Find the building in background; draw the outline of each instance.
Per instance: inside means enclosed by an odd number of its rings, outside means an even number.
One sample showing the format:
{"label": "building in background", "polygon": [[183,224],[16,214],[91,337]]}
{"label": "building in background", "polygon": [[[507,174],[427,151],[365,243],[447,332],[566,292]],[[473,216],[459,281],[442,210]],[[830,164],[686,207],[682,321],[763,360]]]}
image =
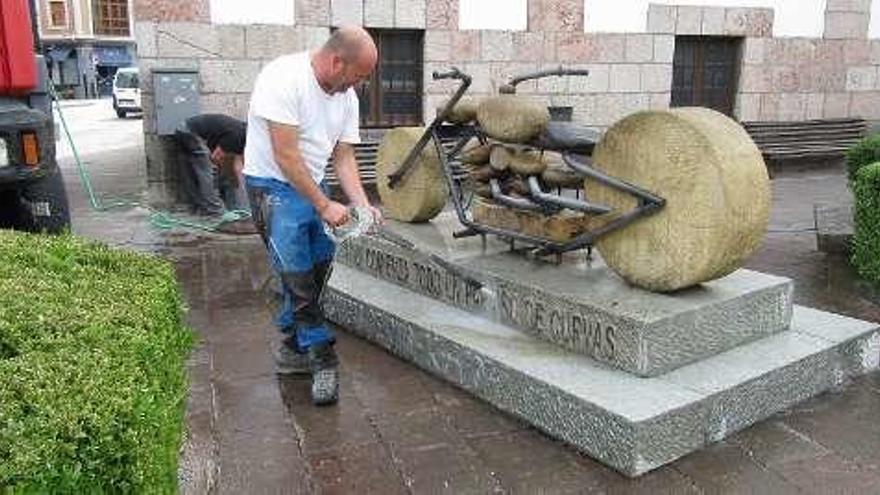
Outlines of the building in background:
{"label": "building in background", "polygon": [[133,11],[130,0],[36,0],[40,32],[51,77],[60,93],[65,97],[90,98],[109,95],[112,90],[112,78],[118,68],[136,65],[133,29]]}
{"label": "building in background", "polygon": [[432,120],[436,107],[452,94],[454,83],[431,80],[431,72],[456,66],[473,75],[472,95],[487,95],[515,74],[562,65],[591,70],[589,78],[547,79],[523,83],[518,90],[555,108],[553,113],[603,130],[625,115],[639,110],[684,105],[701,105],[715,108],[740,121],[790,121],[847,117],[880,118],[880,0],[515,0],[134,0],[134,17],[145,109],[144,129],[150,179],[160,182],[166,178],[155,110],[152,69],[178,68],[195,71],[200,110],[245,116],[252,84],[263,63],[279,55],[319,45],[334,27],[346,22],[364,25],[375,37],[381,54],[377,72],[361,92],[361,121],[365,133],[378,133],[389,126],[418,124]]}

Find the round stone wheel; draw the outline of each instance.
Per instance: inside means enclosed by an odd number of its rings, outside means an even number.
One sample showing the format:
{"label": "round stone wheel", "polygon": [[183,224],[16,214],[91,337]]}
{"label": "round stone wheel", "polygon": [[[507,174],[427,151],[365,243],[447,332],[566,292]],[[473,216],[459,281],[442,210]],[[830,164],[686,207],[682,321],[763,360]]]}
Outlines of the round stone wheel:
{"label": "round stone wheel", "polygon": [[427,221],[438,215],[445,205],[449,192],[438,154],[433,143],[429,142],[417,157],[416,163],[396,186],[393,190],[388,185],[388,174],[397,171],[426,129],[422,127],[398,127],[387,132],[379,146],[377,156],[377,187],[384,209],[389,217],[401,221],[414,223]]}
{"label": "round stone wheel", "polygon": [[[761,153],[743,128],[723,114],[704,108],[689,107],[669,110],[640,112],[624,118],[611,127],[597,146],[593,155],[594,167],[666,199],[666,204],[658,213],[642,219],[600,238],[597,247],[608,266],[631,284],[657,292],[674,291],[724,276],[739,268],[761,243],[767,226],[771,199],[768,174]],[[586,196],[592,201],[612,206],[615,212],[602,218],[613,218],[635,208],[636,198],[588,179],[585,183]]]}

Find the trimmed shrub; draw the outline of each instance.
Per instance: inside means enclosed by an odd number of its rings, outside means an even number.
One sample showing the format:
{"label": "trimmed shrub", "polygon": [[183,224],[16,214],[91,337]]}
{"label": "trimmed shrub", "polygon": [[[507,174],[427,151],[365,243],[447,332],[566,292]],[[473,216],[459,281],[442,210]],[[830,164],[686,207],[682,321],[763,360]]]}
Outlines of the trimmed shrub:
{"label": "trimmed shrub", "polygon": [[171,265],[155,257],[118,250],[70,236],[52,237],[0,231],[0,486],[13,493],[177,492],[177,467],[187,389],[185,360],[192,345],[192,332],[184,326],[182,300]]}
{"label": "trimmed shrub", "polygon": [[846,152],[845,159],[849,183],[852,186],[855,181],[858,170],[867,165],[880,161],[880,134],[874,134],[865,138],[860,141]]}
{"label": "trimmed shrub", "polygon": [[854,233],[852,244],[852,262],[860,276],[876,284],[880,284],[880,162],[876,162],[862,168],[856,173],[853,188],[855,196]]}

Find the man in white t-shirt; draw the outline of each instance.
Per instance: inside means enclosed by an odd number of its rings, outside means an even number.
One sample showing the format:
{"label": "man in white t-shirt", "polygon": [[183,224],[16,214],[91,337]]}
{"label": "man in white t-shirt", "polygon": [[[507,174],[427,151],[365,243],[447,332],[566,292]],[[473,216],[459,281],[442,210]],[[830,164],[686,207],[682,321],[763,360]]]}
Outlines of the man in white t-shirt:
{"label": "man in white t-shirt", "polygon": [[358,26],[346,26],[338,29],[320,49],[278,57],[263,68],[256,80],[249,107],[244,173],[254,221],[265,242],[273,268],[281,277],[284,302],[275,322],[285,336],[275,355],[277,373],[312,373],[312,401],[318,405],[334,404],[338,399],[338,360],[333,349],[334,338],[325,323],[318,299],[329,274],[335,246],[324,230],[324,223],[336,228],[349,220],[346,206],[330,199],[322,186],[326,164],[331,159],[343,190],[353,205],[371,208],[376,220],[381,220],[380,211],[370,205],[360,181],[352,144],[359,143],[359,105],[353,86],[366,80],[374,70],[377,59],[377,48],[368,33]]}

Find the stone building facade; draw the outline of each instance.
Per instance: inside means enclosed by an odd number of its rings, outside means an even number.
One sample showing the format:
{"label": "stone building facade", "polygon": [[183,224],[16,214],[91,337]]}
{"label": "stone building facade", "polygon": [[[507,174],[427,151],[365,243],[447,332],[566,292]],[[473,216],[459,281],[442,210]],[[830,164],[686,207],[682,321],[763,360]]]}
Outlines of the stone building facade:
{"label": "stone building facade", "polygon": [[133,0],[136,35],[145,106],[144,129],[151,180],[166,179],[162,139],[157,136],[149,71],[157,66],[198,69],[202,110],[245,117],[251,86],[262,65],[276,56],[320,44],[327,37],[331,26],[349,22],[386,30],[408,30],[422,33],[422,117],[429,122],[437,105],[453,92],[449,81],[434,82],[429,74],[455,65],[474,76],[472,94],[487,95],[513,75],[561,65],[591,70],[588,78],[553,78],[521,84],[519,91],[552,106],[569,108],[573,120],[603,129],[625,115],[642,109],[665,108],[674,103],[675,86],[687,89],[690,82],[676,80],[676,47],[718,39],[733,43],[732,61],[726,84],[730,85],[730,115],[740,121],[801,120],[856,116],[880,120],[880,40],[868,39],[871,0],[827,0],[824,16],[824,34],[820,37],[773,37],[774,9],[650,4],[644,32],[628,33],[585,32],[585,0],[527,0],[527,24],[524,30],[459,30],[459,0],[288,0],[294,10],[292,25],[212,23],[211,0]]}
{"label": "stone building facade", "polygon": [[63,96],[81,98],[92,98],[110,95],[113,76],[118,68],[135,65],[135,41],[131,27],[132,23],[131,0],[37,0],[34,4],[37,10],[38,24],[50,75],[56,87]]}

